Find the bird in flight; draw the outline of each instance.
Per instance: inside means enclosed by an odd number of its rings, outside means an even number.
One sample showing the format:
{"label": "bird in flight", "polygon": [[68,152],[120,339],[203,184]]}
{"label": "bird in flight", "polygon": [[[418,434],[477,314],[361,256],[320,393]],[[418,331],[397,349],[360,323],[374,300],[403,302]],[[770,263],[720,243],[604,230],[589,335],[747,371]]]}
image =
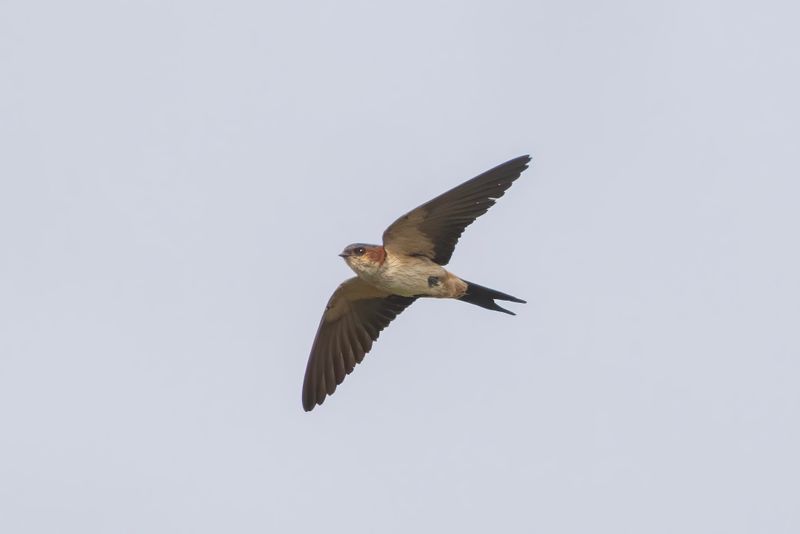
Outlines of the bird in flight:
{"label": "bird in flight", "polygon": [[499,306],[494,300],[526,303],[515,297],[462,279],[443,268],[450,260],[457,242],[466,227],[496,202],[529,165],[530,156],[521,156],[504,163],[473,178],[425,203],[396,220],[383,233],[383,246],[358,243],[347,246],[340,255],[357,276],[348,279],[335,290],[324,311],[311,350],[305,374],[302,396],[304,410],[309,411],[326,399],[372,348],[380,333],[392,320],[418,298],[427,297],[456,299],[485,308],[510,314],[514,313]]}

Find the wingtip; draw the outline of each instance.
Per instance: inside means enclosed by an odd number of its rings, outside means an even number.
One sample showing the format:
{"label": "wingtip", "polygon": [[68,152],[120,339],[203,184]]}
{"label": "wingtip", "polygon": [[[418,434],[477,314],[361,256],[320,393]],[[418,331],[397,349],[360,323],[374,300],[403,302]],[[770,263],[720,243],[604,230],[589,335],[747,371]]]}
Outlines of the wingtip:
{"label": "wingtip", "polygon": [[325,398],[323,395],[322,400],[318,400],[312,391],[304,389],[302,399],[302,404],[304,412],[309,412],[324,402]]}
{"label": "wingtip", "polygon": [[322,404],[322,402],[318,402],[313,399],[309,402],[305,400],[303,402],[303,410],[308,413],[315,409],[317,406]]}
{"label": "wingtip", "polygon": [[502,167],[517,169],[520,175],[523,172],[528,169],[531,163],[532,159],[531,155],[527,154],[526,155],[522,155],[512,159],[503,164],[499,165]]}

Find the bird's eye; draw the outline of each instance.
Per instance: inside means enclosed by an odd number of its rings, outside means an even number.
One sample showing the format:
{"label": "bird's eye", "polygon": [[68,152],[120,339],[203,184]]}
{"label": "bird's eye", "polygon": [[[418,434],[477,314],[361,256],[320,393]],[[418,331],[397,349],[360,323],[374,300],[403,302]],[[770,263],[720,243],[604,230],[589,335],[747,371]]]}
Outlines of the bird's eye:
{"label": "bird's eye", "polygon": [[364,254],[365,253],[365,249],[362,247],[358,247],[354,249],[354,253],[359,256]]}

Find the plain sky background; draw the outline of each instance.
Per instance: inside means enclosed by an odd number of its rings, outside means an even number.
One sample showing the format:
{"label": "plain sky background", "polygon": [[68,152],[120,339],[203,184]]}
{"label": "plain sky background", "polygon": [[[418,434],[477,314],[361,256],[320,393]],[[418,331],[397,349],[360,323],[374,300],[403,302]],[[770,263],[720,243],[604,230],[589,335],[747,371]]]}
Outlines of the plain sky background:
{"label": "plain sky background", "polygon": [[[800,533],[800,163],[800,43],[797,2],[380,2],[0,1],[0,531],[4,533],[523,532],[572,533]],[[400,214],[498,163],[529,152],[534,164],[489,213],[466,230],[449,268],[466,278],[527,299],[515,318],[458,302],[420,301],[399,317],[331,399],[311,414],[302,412],[300,390],[308,353],[325,301],[350,271],[336,255],[348,242],[379,242],[383,229]]]}

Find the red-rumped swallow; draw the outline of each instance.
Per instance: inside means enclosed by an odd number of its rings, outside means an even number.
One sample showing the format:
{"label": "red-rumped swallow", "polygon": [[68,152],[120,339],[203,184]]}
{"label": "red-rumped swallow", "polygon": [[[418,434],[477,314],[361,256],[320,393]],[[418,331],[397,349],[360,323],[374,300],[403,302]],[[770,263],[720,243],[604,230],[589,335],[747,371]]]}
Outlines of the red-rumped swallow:
{"label": "red-rumped swallow", "polygon": [[515,315],[496,303],[494,299],[522,303],[526,301],[462,279],[443,268],[450,260],[456,244],[464,229],[493,205],[529,165],[530,156],[521,156],[500,165],[442,194],[399,218],[386,229],[383,235],[383,245],[356,244],[348,245],[340,255],[357,276],[344,281],[331,296],[321,319],[306,368],[302,396],[304,411],[309,411],[326,399],[372,348],[380,333],[393,319],[418,298],[425,297],[458,299],[481,307]]}

